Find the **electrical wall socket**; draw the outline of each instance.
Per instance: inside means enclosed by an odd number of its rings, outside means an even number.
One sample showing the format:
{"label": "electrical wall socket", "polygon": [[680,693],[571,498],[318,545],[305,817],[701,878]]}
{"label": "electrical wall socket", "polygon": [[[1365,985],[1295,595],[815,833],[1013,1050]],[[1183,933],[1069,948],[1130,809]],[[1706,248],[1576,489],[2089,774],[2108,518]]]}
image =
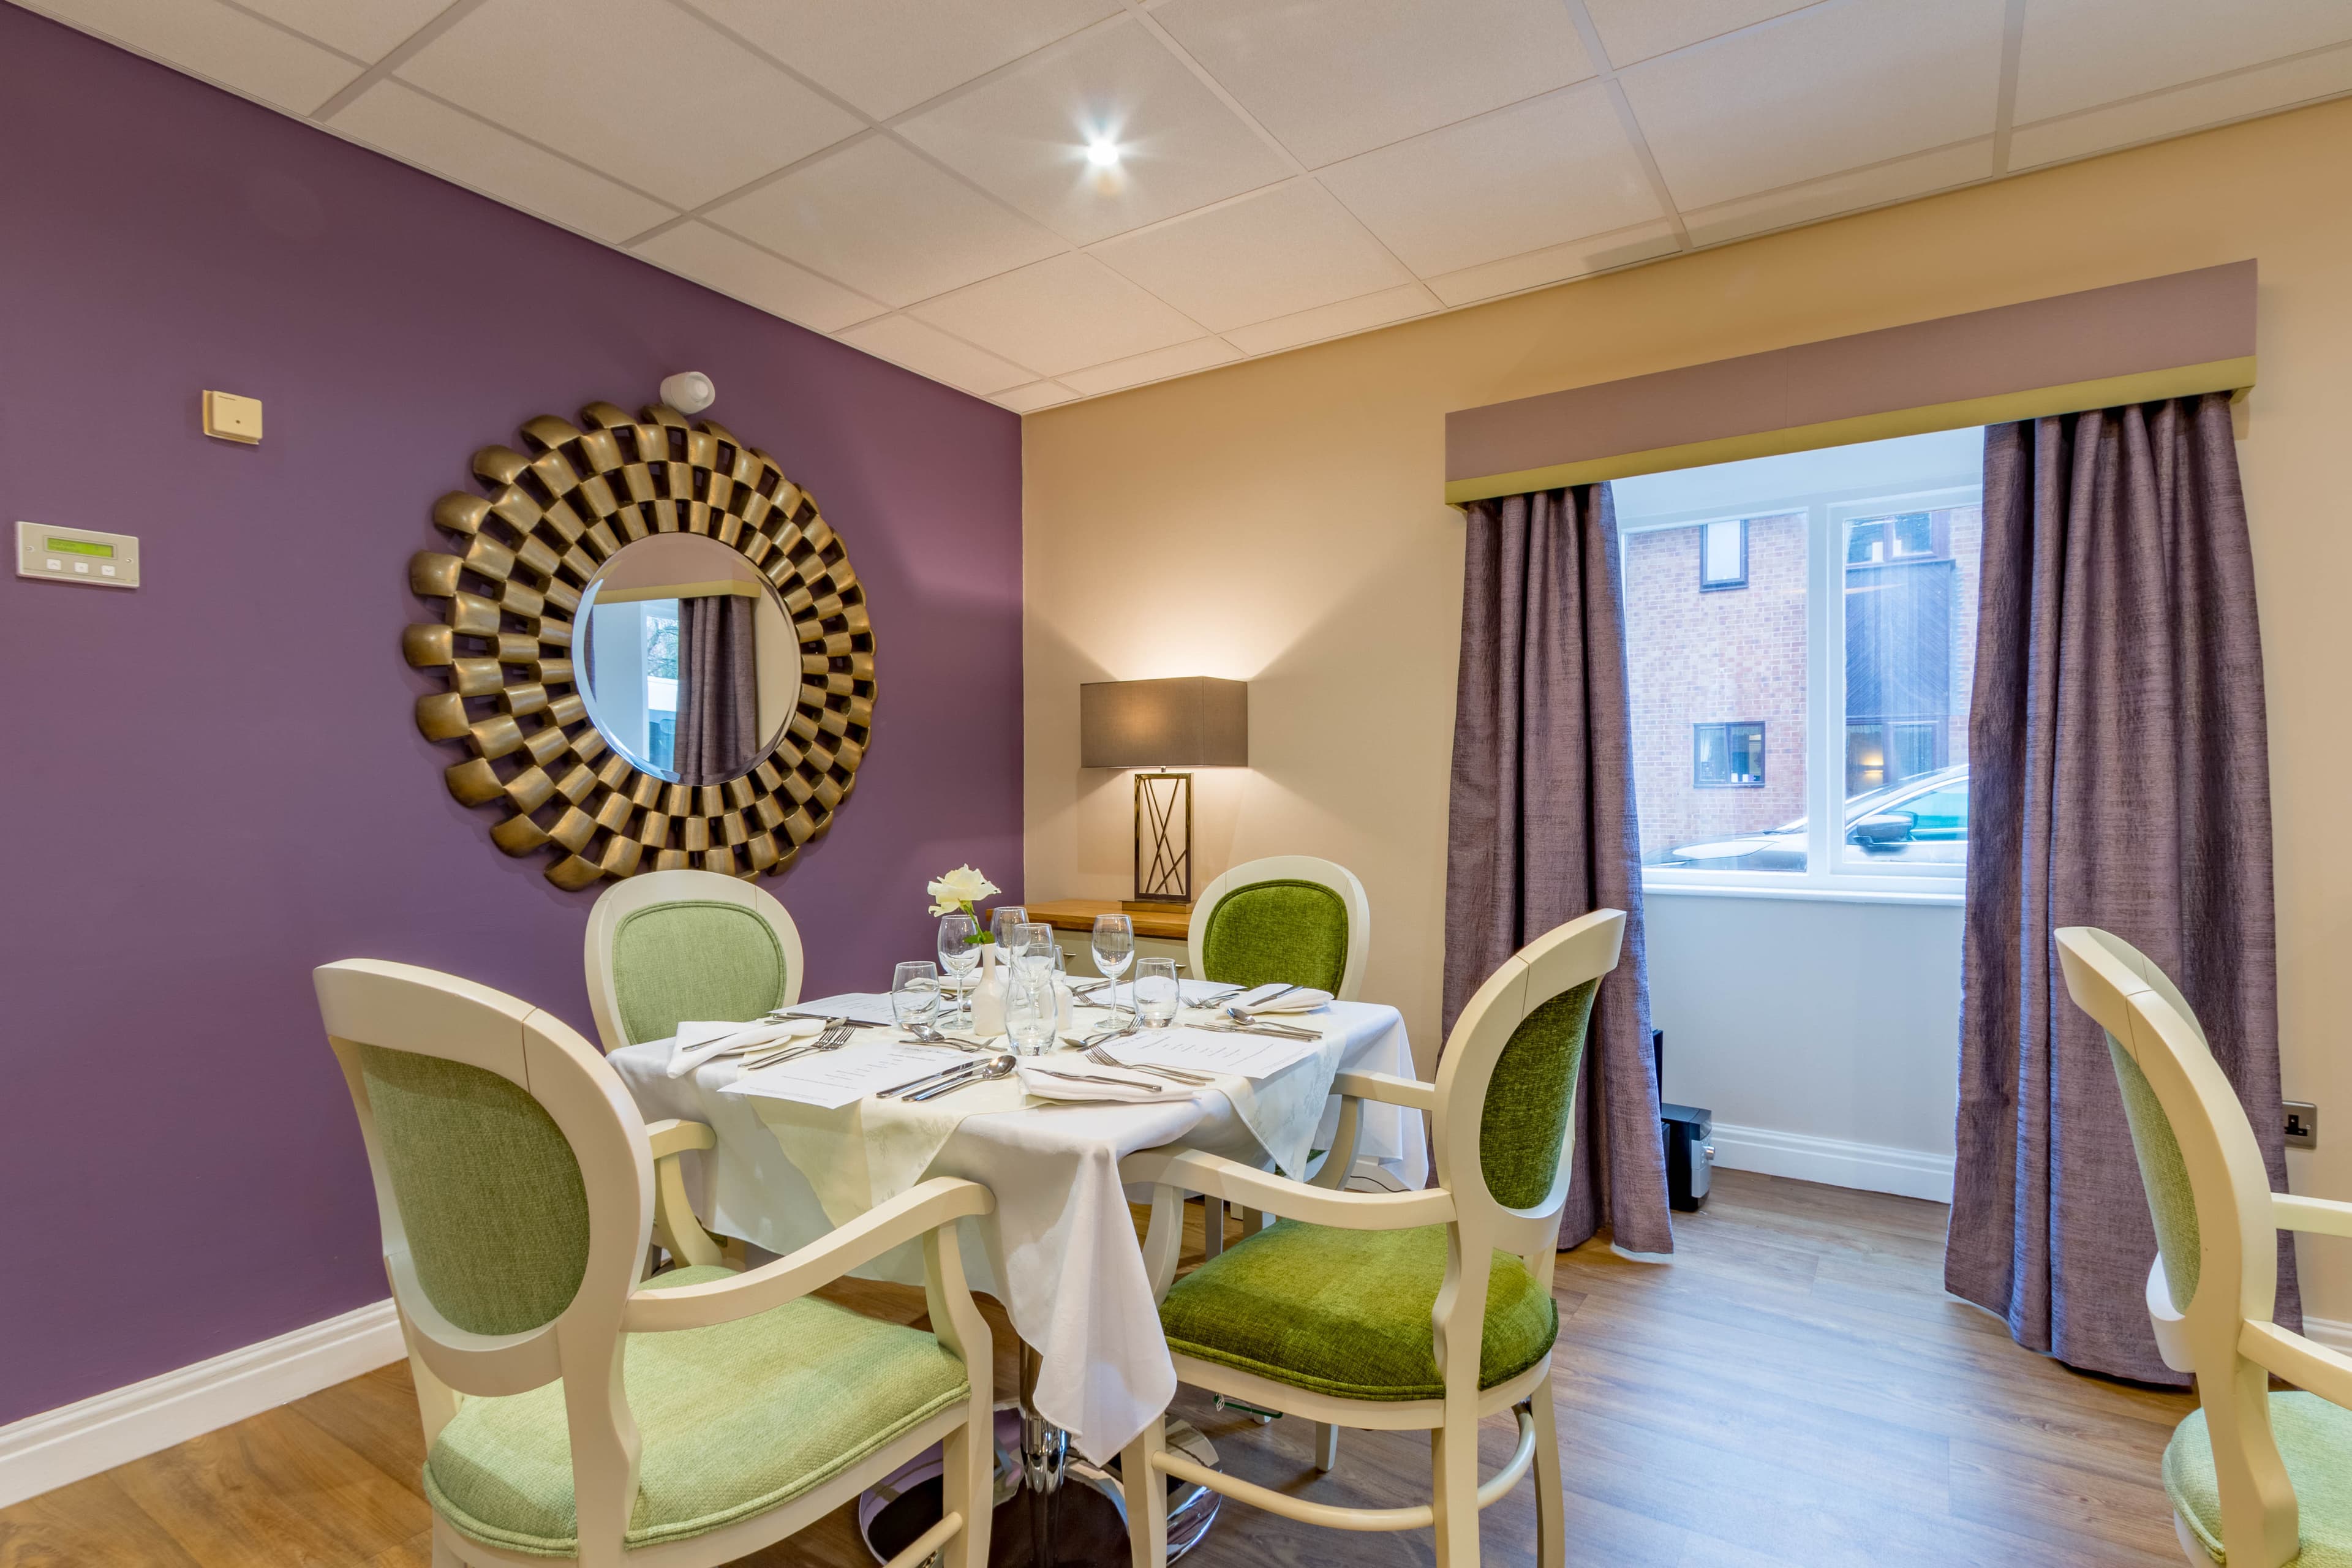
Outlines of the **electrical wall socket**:
{"label": "electrical wall socket", "polygon": [[2315,1149],[2317,1142],[2317,1109],[2315,1103],[2291,1100],[2283,1102],[2284,1143],[2290,1148]]}

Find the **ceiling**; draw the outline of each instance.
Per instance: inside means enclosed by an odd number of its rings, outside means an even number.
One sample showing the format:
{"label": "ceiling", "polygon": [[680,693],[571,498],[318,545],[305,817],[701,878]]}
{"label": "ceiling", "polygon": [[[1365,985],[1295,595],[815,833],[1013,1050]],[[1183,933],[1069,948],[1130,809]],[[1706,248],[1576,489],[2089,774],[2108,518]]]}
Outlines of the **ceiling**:
{"label": "ceiling", "polygon": [[2352,5],[2340,0],[23,0],[37,10],[933,378],[1024,413],[1702,247],[2352,92]]}

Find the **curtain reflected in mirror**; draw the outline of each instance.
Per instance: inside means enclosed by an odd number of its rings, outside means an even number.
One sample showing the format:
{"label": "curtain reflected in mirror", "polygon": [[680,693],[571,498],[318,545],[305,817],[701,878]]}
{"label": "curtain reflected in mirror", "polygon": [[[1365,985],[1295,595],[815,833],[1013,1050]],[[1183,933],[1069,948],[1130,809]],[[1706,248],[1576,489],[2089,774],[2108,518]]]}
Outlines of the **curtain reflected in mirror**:
{"label": "curtain reflected in mirror", "polygon": [[775,590],[734,551],[699,535],[666,534],[637,541],[614,554],[589,585],[576,619],[574,647],[589,717],[606,742],[644,772],[683,784],[718,784],[743,775],[773,747],[792,712],[799,679],[797,642]]}

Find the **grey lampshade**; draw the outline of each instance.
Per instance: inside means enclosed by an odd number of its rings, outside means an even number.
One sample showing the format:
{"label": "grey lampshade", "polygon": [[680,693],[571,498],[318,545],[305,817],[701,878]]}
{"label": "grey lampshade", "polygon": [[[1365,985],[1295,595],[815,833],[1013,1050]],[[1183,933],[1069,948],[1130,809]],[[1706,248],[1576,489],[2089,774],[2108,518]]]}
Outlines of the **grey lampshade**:
{"label": "grey lampshade", "polygon": [[1161,679],[1084,683],[1080,689],[1081,766],[1138,769],[1163,766],[1246,766],[1248,762],[1247,683],[1212,678],[1174,678]]}

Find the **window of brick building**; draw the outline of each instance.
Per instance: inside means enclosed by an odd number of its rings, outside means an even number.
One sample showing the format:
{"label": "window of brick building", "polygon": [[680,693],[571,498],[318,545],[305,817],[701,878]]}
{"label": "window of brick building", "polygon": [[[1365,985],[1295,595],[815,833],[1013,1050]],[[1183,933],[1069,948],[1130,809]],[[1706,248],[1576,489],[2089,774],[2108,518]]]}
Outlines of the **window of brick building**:
{"label": "window of brick building", "polygon": [[1736,885],[1802,893],[1956,894],[1966,859],[1968,702],[1973,670],[1980,514],[1981,432],[1962,430],[1612,481],[1621,540],[1637,807],[1647,883],[1659,888]]}

